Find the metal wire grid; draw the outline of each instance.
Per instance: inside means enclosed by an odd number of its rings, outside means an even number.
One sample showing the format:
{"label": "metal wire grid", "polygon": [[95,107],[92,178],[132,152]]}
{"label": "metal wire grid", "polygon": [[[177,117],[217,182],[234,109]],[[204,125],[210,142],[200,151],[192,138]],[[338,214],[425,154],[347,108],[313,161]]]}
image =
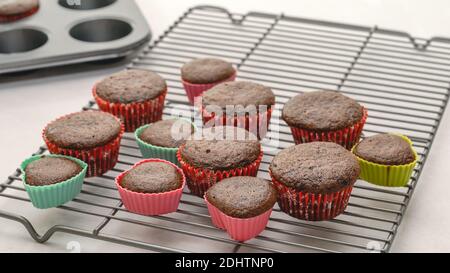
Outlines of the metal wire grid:
{"label": "metal wire grid", "polygon": [[[332,221],[315,223],[300,221],[284,214],[276,207],[266,230],[259,237],[244,243],[235,242],[211,225],[207,211],[202,200],[187,193],[183,195],[179,211],[166,216],[144,217],[129,213],[123,208],[114,185],[114,177],[142,158],[132,135],[126,135],[123,141],[118,165],[110,172],[99,178],[86,179],[82,193],[73,201],[58,209],[96,218],[96,224],[89,228],[78,228],[73,225],[51,227],[42,237],[35,230],[30,221],[16,213],[0,211],[0,216],[22,223],[37,242],[46,242],[55,232],[63,232],[112,242],[158,252],[197,252],[202,251],[237,252],[365,252],[373,249],[388,252],[392,244],[421,172],[448,101],[450,77],[450,42],[441,38],[430,40],[412,38],[404,33],[372,28],[255,12],[244,15],[232,14],[217,7],[203,6],[189,9],[152,45],[133,61],[130,67],[155,71],[167,79],[170,91],[166,103],[165,115],[191,117],[197,113],[189,105],[180,81],[179,69],[184,62],[196,57],[210,56],[223,58],[235,64],[239,70],[239,79],[256,81],[272,87],[278,99],[268,138],[263,145],[265,152],[259,177],[269,178],[267,169],[274,155],[280,150],[294,144],[289,129],[279,118],[283,104],[291,97],[299,93],[320,89],[337,90],[358,100],[370,110],[370,117],[364,131],[365,136],[383,132],[397,132],[410,136],[420,159],[407,187],[396,189],[376,187],[362,181],[357,182],[346,212]],[[0,196],[29,203],[17,171],[0,186]],[[97,109],[93,101],[85,109]],[[45,153],[47,148],[41,147],[37,154]]]}

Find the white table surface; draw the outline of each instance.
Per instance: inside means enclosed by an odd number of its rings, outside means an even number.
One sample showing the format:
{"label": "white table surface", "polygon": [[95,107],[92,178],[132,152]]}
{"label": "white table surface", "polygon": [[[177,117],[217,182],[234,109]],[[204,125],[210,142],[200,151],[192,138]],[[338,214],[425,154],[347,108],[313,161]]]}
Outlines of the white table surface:
{"label": "white table surface", "polygon": [[[28,157],[42,142],[40,135],[43,126],[49,121],[61,115],[77,111],[90,99],[90,89],[93,83],[104,76],[123,68],[123,64],[114,64],[109,66],[87,65],[68,68],[50,69],[16,77],[0,83],[0,179],[6,178],[24,158]],[[214,4],[229,8],[233,12],[244,13],[251,10],[265,11],[274,13],[285,12],[286,14],[366,25],[377,25],[388,28],[408,31],[415,36],[428,37],[437,35],[450,36],[450,2],[446,0],[295,0],[262,1],[258,0],[209,0],[208,4]],[[392,248],[393,252],[450,252],[450,199],[450,169],[448,165],[450,158],[450,115],[448,110],[445,115],[419,184]],[[83,252],[116,252],[137,250],[112,244],[67,235],[57,234],[49,243],[41,245],[32,241],[21,225],[0,218],[0,252],[67,252],[68,242],[79,242]],[[195,0],[137,0],[157,37],[171,23],[189,7],[207,2]],[[64,221],[64,214],[55,213],[54,218],[45,218],[45,223],[36,215],[35,223],[44,227]],[[0,209],[20,205],[1,198]]]}

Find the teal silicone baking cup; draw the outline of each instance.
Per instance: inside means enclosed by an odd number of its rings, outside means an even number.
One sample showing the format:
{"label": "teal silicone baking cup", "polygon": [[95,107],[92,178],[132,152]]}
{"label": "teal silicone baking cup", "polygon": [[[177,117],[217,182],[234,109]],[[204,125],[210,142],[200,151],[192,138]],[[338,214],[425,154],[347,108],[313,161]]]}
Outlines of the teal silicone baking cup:
{"label": "teal silicone baking cup", "polygon": [[[145,125],[135,130],[135,137],[142,155],[145,159],[156,158],[166,160],[179,166],[181,166],[177,158],[177,153],[179,148],[170,148],[152,145],[147,143],[140,139],[140,136],[143,131],[151,125]],[[192,122],[188,121],[193,125],[195,131],[197,130],[195,126]]]}
{"label": "teal silicone baking cup", "polygon": [[[81,191],[82,186],[88,167],[88,165],[82,161],[72,157],[57,155],[37,155],[39,156],[34,156],[26,160],[21,164],[22,180],[26,191],[34,207],[41,209],[46,209],[60,206],[74,199]],[[47,157],[62,158],[67,158],[77,163],[82,167],[82,171],[77,175],[63,182],[51,185],[37,186],[31,186],[26,183],[26,175],[25,168],[31,163],[43,157],[43,156]]]}

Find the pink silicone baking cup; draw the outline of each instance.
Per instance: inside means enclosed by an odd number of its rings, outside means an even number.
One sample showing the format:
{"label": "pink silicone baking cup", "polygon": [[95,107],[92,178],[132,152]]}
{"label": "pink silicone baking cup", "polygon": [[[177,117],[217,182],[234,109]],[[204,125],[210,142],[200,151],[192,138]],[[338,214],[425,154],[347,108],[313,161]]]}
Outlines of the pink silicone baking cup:
{"label": "pink silicone baking cup", "polygon": [[10,15],[6,15],[0,16],[0,23],[7,23],[16,21],[30,16],[34,14],[39,10],[39,6],[36,7],[26,12],[18,14]]}
{"label": "pink silicone baking cup", "polygon": [[203,197],[206,191],[213,185],[222,180],[226,178],[237,176],[251,176],[256,177],[263,155],[262,151],[257,159],[252,163],[244,167],[234,169],[230,170],[212,170],[194,167],[188,163],[182,158],[181,153],[184,148],[182,145],[177,153],[177,159],[178,159],[187,179],[187,185],[191,192],[199,197]]}
{"label": "pink silicone baking cup", "polygon": [[347,206],[353,187],[353,185],[344,188],[338,192],[326,194],[316,194],[299,191],[288,187],[275,179],[269,170],[274,185],[278,191],[278,203],[282,211],[298,219],[309,221],[318,221],[331,220],[344,212]]}
{"label": "pink silicone baking cup", "polygon": [[[150,216],[155,215],[161,215],[171,213],[177,211],[186,181],[185,175],[181,169],[172,163],[165,160],[157,159],[146,159],[135,164],[131,169],[120,174],[115,181],[122,201],[126,209],[131,212],[142,215]],[[131,191],[122,187],[121,182],[125,175],[132,169],[140,165],[149,162],[161,162],[170,165],[175,168],[182,177],[182,186],[178,189],[167,192],[159,193],[140,193]]]}
{"label": "pink silicone baking cup", "polygon": [[163,112],[164,106],[165,98],[167,94],[167,90],[157,97],[149,101],[125,104],[123,103],[112,103],[107,101],[103,99],[98,96],[96,90],[96,86],[94,86],[92,91],[94,99],[98,105],[100,110],[110,113],[117,117],[121,119],[124,124],[126,132],[134,132],[138,128],[144,125],[148,124],[153,123],[162,119]]}
{"label": "pink silicone baking cup", "polygon": [[[217,117],[214,113],[208,113],[204,107],[202,110],[202,116],[203,124],[206,125],[212,120],[214,120],[214,125],[225,125],[243,128],[252,133],[260,139],[262,139],[266,136],[269,127],[272,114],[272,107],[268,107],[267,111],[259,112],[255,115],[244,115],[240,116],[238,115],[228,116],[225,114]],[[255,123],[257,128],[254,128],[254,124]]]}
{"label": "pink silicone baking cup", "polygon": [[[56,154],[74,157],[79,159],[83,161],[88,164],[88,170],[86,175],[87,177],[100,176],[113,168],[116,164],[118,159],[119,153],[120,144],[122,137],[124,133],[124,127],[122,123],[116,118],[121,125],[121,129],[119,135],[114,139],[105,145],[85,150],[79,150],[62,148],[48,139],[45,134],[50,123],[45,127],[42,133],[42,136],[51,154]],[[68,115],[64,116],[57,119],[54,121],[73,115],[72,113]]]}
{"label": "pink silicone baking cup", "polygon": [[225,230],[233,240],[239,241],[243,242],[254,238],[262,232],[266,227],[273,209],[271,209],[262,214],[255,217],[249,218],[235,218],[227,215],[221,211],[209,202],[205,195],[204,199],[207,205],[208,209],[213,225],[220,229]]}
{"label": "pink silicone baking cup", "polygon": [[294,127],[290,127],[296,144],[300,144],[305,143],[321,141],[322,142],[334,142],[344,147],[349,150],[352,149],[355,144],[359,142],[362,131],[368,117],[368,111],[364,107],[363,112],[363,116],[361,120],[357,123],[350,127],[341,130],[325,132],[317,132],[310,130]]}
{"label": "pink silicone baking cup", "polygon": [[195,98],[201,96],[204,92],[221,83],[234,81],[235,80],[237,76],[237,72],[235,71],[233,75],[230,77],[224,80],[215,83],[205,84],[196,84],[190,83],[182,79],[182,82],[187,95],[190,103],[194,106]]}

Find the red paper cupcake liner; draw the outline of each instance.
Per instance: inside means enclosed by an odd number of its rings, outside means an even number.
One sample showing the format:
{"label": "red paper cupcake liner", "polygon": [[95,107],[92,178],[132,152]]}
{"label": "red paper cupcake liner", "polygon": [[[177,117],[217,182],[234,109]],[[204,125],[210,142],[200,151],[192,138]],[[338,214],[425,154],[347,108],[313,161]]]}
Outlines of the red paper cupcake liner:
{"label": "red paper cupcake liner", "polygon": [[[88,164],[88,170],[86,175],[87,177],[100,176],[113,168],[116,164],[118,159],[119,153],[120,144],[122,137],[124,133],[124,127],[121,122],[121,130],[118,136],[113,140],[107,144],[102,146],[87,150],[83,150],[67,149],[59,147],[48,139],[45,134],[48,124],[43,131],[42,136],[51,154],[56,154],[74,157],[79,159],[83,161]],[[56,120],[66,117],[71,115],[66,115]]]}
{"label": "red paper cupcake liner", "polygon": [[124,124],[126,132],[134,132],[138,128],[144,125],[148,124],[153,123],[162,119],[164,106],[165,98],[167,94],[167,90],[160,95],[154,99],[148,101],[142,102],[125,104],[121,103],[111,103],[103,99],[98,96],[96,90],[96,86],[94,86],[93,91],[93,95],[95,100],[98,105],[100,110],[110,113],[117,117],[121,119]]}
{"label": "red paper cupcake liner", "polygon": [[186,176],[187,180],[187,185],[191,192],[199,197],[203,197],[206,191],[213,185],[222,180],[226,178],[237,176],[251,176],[256,177],[263,155],[262,151],[257,159],[252,163],[244,167],[234,169],[230,170],[212,170],[199,168],[195,167],[184,161],[181,155],[182,150],[185,146],[182,146],[177,153],[177,157],[184,172]]}
{"label": "red paper cupcake liner", "polygon": [[237,74],[236,70],[235,73],[230,77],[224,80],[215,83],[207,84],[196,84],[190,83],[182,79],[182,82],[187,95],[190,103],[194,106],[195,98],[201,96],[204,92],[221,83],[234,81],[236,78]]}
{"label": "red paper cupcake liner", "polygon": [[16,21],[30,16],[34,14],[39,10],[39,6],[36,7],[26,12],[18,14],[10,15],[0,15],[0,23],[7,23]]}
{"label": "red paper cupcake liner", "polygon": [[260,234],[266,227],[273,209],[271,209],[262,214],[255,217],[249,218],[235,218],[227,215],[221,211],[209,202],[206,197],[204,199],[207,205],[208,209],[213,225],[227,232],[233,240],[244,242],[253,238]]}
{"label": "red paper cupcake liner", "polygon": [[298,144],[321,141],[324,142],[334,142],[344,147],[349,150],[352,149],[355,144],[359,142],[362,131],[368,117],[367,109],[363,109],[364,112],[363,117],[358,123],[350,127],[341,130],[325,132],[317,132],[305,129],[294,127],[290,127],[294,138],[295,143]]}
{"label": "red paper cupcake liner", "polygon": [[[171,213],[177,211],[186,181],[185,175],[181,169],[172,163],[165,160],[157,159],[148,159],[136,163],[131,169],[120,174],[115,181],[122,201],[126,209],[131,212],[142,215],[150,216],[155,215],[161,215]],[[160,162],[168,164],[176,168],[182,177],[182,186],[178,189],[167,192],[159,193],[140,193],[131,191],[122,187],[121,182],[125,175],[132,169],[140,165],[149,162]]]}
{"label": "red paper cupcake liner", "polygon": [[[202,110],[202,116],[203,124],[206,125],[212,120],[214,120],[214,125],[225,125],[238,127],[243,128],[252,133],[260,139],[263,139],[266,135],[268,131],[273,110],[270,106],[267,111],[259,112],[255,115],[248,115],[248,114],[240,116],[238,115],[228,116],[224,114],[220,116],[217,116],[213,113],[208,113],[204,107]],[[256,123],[256,128],[254,127]]]}
{"label": "red paper cupcake liner", "polygon": [[309,221],[319,221],[330,220],[336,217],[345,211],[354,185],[345,188],[338,192],[327,194],[316,194],[298,191],[290,188],[275,179],[271,173],[270,173],[273,183],[278,191],[278,203],[282,211],[298,219]]}

